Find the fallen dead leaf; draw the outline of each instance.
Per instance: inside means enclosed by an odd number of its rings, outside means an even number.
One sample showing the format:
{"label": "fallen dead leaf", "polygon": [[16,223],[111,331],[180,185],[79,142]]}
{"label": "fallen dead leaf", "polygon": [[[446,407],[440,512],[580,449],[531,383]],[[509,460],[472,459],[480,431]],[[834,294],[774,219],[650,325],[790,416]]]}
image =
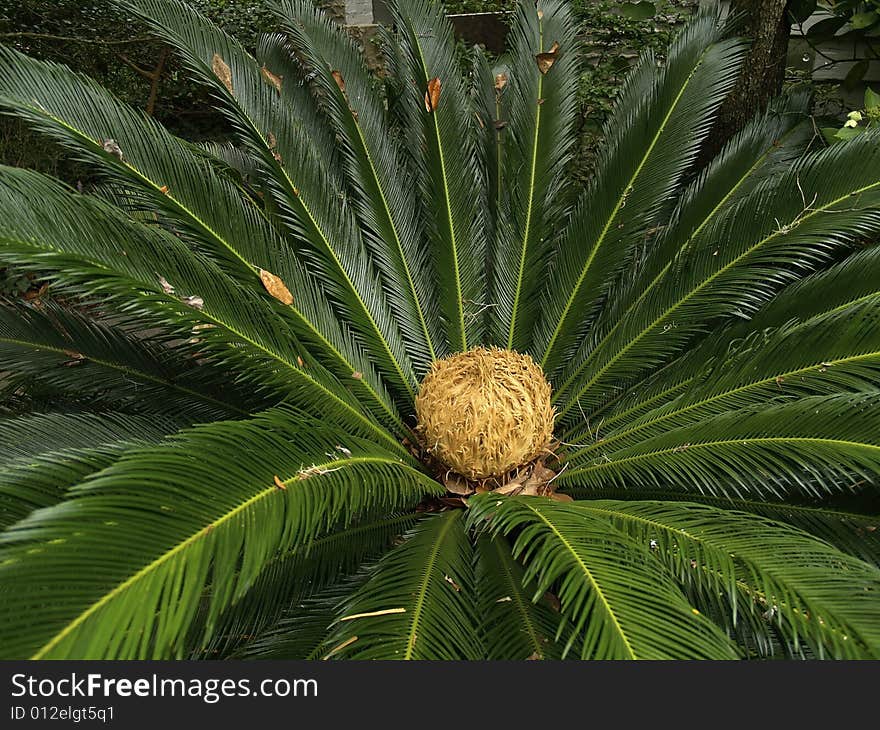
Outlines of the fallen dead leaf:
{"label": "fallen dead leaf", "polygon": [[189,306],[201,311],[204,307],[204,301],[202,297],[195,295],[191,295],[182,298],[183,303]]}
{"label": "fallen dead leaf", "polygon": [[279,301],[286,305],[291,305],[294,300],[292,295],[284,283],[279,277],[264,269],[260,269],[259,274],[261,281],[268,293]]}
{"label": "fallen dead leaf", "polygon": [[449,473],[444,479],[444,484],[447,490],[452,493],[458,495],[467,496],[473,494],[475,490],[465,479],[455,474]]}
{"label": "fallen dead leaf", "polygon": [[503,73],[496,74],[494,78],[494,87],[496,91],[502,91],[508,83],[509,78],[507,74],[502,72]]}
{"label": "fallen dead leaf", "polygon": [[438,106],[441,92],[442,83],[438,77],[434,77],[429,81],[424,100],[426,111],[430,113],[436,110]]}
{"label": "fallen dead leaf", "polygon": [[287,487],[284,483],[279,477],[278,475],[274,475],[273,478],[275,486],[279,489],[283,491],[287,491]]}
{"label": "fallen dead leaf", "polygon": [[212,70],[217,77],[226,88],[230,94],[234,94],[231,71],[229,66],[219,54],[215,53],[212,58]]}
{"label": "fallen dead leaf", "polygon": [[356,371],[352,373],[352,377],[356,380],[362,380],[363,376],[362,372]]}
{"label": "fallen dead leaf", "polygon": [[175,290],[173,286],[163,277],[159,275],[159,282],[165,294],[173,294]]}
{"label": "fallen dead leaf", "polygon": [[283,77],[276,75],[269,71],[264,64],[261,68],[260,73],[264,80],[274,87],[279,94],[281,94]]}
{"label": "fallen dead leaf", "polygon": [[461,591],[461,587],[457,584],[453,578],[446,574],[444,577],[445,581],[449,583],[457,593]]}
{"label": "fallen dead leaf", "polygon": [[121,149],[119,145],[113,138],[102,141],[102,149],[109,154],[115,157],[121,161],[123,161],[124,157]]}
{"label": "fallen dead leaf", "polygon": [[537,54],[535,57],[539,70],[542,75],[546,75],[552,67],[558,58],[559,44],[555,41],[549,50],[549,51]]}
{"label": "fallen dead leaf", "polygon": [[345,95],[346,89],[344,79],[340,71],[334,70],[332,73],[333,78],[341,92]]}

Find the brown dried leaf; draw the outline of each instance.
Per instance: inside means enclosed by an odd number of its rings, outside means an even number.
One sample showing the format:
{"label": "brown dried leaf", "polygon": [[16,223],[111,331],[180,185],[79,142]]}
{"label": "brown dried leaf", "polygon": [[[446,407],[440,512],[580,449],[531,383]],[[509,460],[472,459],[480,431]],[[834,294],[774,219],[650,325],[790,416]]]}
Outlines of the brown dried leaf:
{"label": "brown dried leaf", "polygon": [[279,489],[283,491],[287,491],[287,488],[283,481],[279,477],[278,475],[274,475],[273,478],[275,486]]}
{"label": "brown dried leaf", "polygon": [[570,495],[561,493],[552,492],[548,496],[552,499],[559,502],[573,502],[574,500]]}
{"label": "brown dried leaf", "polygon": [[269,71],[264,64],[261,68],[260,73],[264,80],[274,87],[279,94],[281,93],[282,87],[283,76],[276,75]]}
{"label": "brown dried leaf", "polygon": [[438,77],[434,77],[429,81],[426,93],[424,98],[426,111],[430,113],[436,110],[438,106],[441,92],[441,82]]}
{"label": "brown dried leaf", "polygon": [[444,577],[445,581],[449,583],[453,588],[457,592],[461,592],[461,587],[456,583],[454,579],[447,574],[445,574]]}
{"label": "brown dried leaf", "polygon": [[169,193],[169,189],[168,185],[164,185],[159,188],[160,192],[167,195]]}
{"label": "brown dried leaf", "polygon": [[495,75],[494,82],[494,87],[496,91],[500,91],[504,89],[508,82],[509,78],[506,73],[500,73]]}
{"label": "brown dried leaf", "polygon": [[260,269],[259,274],[261,281],[268,293],[281,302],[286,305],[291,305],[294,300],[292,295],[282,280],[274,274],[263,269]]}
{"label": "brown dried leaf", "polygon": [[221,82],[231,94],[235,93],[234,92],[232,81],[231,69],[219,54],[215,53],[212,58],[212,70]]}
{"label": "brown dried leaf", "polygon": [[346,90],[344,79],[340,71],[335,70],[331,72],[334,80],[342,93],[345,94]]}
{"label": "brown dried leaf", "polygon": [[352,378],[356,379],[357,380],[362,380],[363,376],[362,372],[356,371],[352,373]]}
{"label": "brown dried leaf", "polygon": [[121,161],[123,161],[124,157],[121,149],[118,143],[113,138],[109,138],[102,141],[102,149],[109,154],[115,157]]}
{"label": "brown dried leaf", "polygon": [[541,74],[547,74],[556,61],[558,57],[559,44],[555,41],[548,52],[538,54],[535,56],[538,67]]}
{"label": "brown dried leaf", "polygon": [[268,144],[270,149],[274,149],[277,145],[277,138],[272,132],[268,132],[267,137]]}
{"label": "brown dried leaf", "polygon": [[175,290],[173,286],[163,277],[159,275],[159,282],[165,294],[173,294]]}
{"label": "brown dried leaf", "polygon": [[201,311],[204,306],[204,301],[202,297],[195,295],[191,295],[182,298],[183,303],[189,306]]}
{"label": "brown dried leaf", "polygon": [[475,489],[463,478],[455,474],[449,474],[444,479],[444,484],[447,490],[452,493],[458,495],[467,496],[474,493]]}
{"label": "brown dried leaf", "polygon": [[544,659],[543,658],[539,653],[535,652],[525,659],[528,661],[540,660]]}

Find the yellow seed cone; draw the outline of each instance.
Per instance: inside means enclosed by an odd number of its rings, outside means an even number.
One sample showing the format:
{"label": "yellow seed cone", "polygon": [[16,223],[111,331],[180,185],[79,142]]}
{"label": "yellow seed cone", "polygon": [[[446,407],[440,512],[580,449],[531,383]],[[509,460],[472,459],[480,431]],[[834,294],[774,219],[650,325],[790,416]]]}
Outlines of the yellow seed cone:
{"label": "yellow seed cone", "polygon": [[480,347],[436,361],[422,382],[415,403],[423,446],[437,459],[459,474],[472,479],[500,476],[519,466],[529,463],[546,451],[551,441],[555,414],[550,402],[551,388],[539,366],[527,355],[498,348],[489,349]]}

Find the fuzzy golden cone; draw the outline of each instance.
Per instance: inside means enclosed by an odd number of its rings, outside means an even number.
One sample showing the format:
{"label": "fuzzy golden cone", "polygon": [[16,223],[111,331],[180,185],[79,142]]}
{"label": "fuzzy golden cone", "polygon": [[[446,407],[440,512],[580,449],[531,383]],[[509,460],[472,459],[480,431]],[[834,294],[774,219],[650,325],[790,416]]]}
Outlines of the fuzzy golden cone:
{"label": "fuzzy golden cone", "polygon": [[500,476],[531,462],[546,452],[551,441],[555,414],[550,402],[551,388],[541,369],[528,355],[498,348],[480,347],[436,361],[422,382],[416,401],[419,434],[427,451],[452,470],[470,479],[481,479]]}

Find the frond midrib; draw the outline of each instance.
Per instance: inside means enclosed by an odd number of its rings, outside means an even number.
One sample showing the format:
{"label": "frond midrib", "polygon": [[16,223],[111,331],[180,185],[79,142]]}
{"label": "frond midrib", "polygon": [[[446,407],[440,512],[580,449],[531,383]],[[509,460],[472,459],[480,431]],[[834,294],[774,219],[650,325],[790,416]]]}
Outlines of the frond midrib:
{"label": "frond midrib", "polygon": [[[235,248],[203,221],[191,210],[169,194],[160,193],[161,187],[144,175],[136,168],[123,160],[121,164],[145,184],[173,202],[178,209],[188,217],[197,222],[201,228],[243,263],[254,274],[258,268],[241,255]],[[34,111],[50,119],[60,126],[66,129],[77,138],[97,148],[101,146],[93,139],[87,134],[56,117],[47,111],[38,107],[29,107]],[[341,353],[327,341],[323,334],[315,328],[309,320],[297,309],[291,305],[297,316],[316,336],[322,343],[326,342],[327,350],[355,372],[355,369]],[[375,391],[371,385],[362,380],[363,387],[369,392],[374,400],[392,420],[398,427],[402,426],[399,417]]]}
{"label": "frond midrib", "polygon": [[[459,320],[457,324],[460,329],[461,350],[465,352],[468,348],[465,322],[464,318],[463,295],[461,283],[461,276],[458,252],[458,244],[452,212],[452,202],[450,196],[444,149],[436,109],[430,112],[432,118],[434,134],[441,169],[442,187],[444,198],[444,211],[449,232],[454,276],[456,289],[455,296],[455,303]],[[430,75],[422,46],[414,29],[410,27],[409,32],[414,41],[414,45],[418,52],[418,56],[423,75],[426,81],[430,79]]]}
{"label": "frond midrib", "polygon": [[[245,416],[250,415],[248,411],[208,395],[162,378],[131,367],[99,358],[89,355],[84,355],[85,359],[106,368],[116,370],[132,377],[144,380],[179,391],[197,399],[234,411],[240,415]],[[0,337],[0,342],[6,343],[41,351],[52,352],[58,354],[68,354],[63,348],[4,337]]]}
{"label": "frond midrib", "polygon": [[817,363],[781,373],[762,379],[753,381],[670,411],[654,418],[637,424],[612,435],[599,442],[590,445],[574,453],[571,458],[576,458],[586,454],[600,447],[606,447],[612,443],[669,419],[710,404],[715,401],[729,397],[750,389],[775,382],[780,378],[795,377],[815,370],[817,365],[830,366],[855,363],[868,359],[880,357],[880,350],[836,359],[821,360],[821,363]]}
{"label": "frond midrib", "polygon": [[508,551],[504,551],[500,538],[496,538],[491,541],[503,571],[502,576],[511,589],[510,593],[522,622],[526,629],[532,645],[536,653],[540,655],[543,649],[541,639],[536,625],[533,620],[523,596],[522,591],[523,585],[516,580],[513,572],[510,568],[509,562],[512,558]]}
{"label": "frond midrib", "polygon": [[612,609],[604,592],[599,585],[595,577],[569,542],[559,531],[554,524],[545,517],[541,511],[537,510],[530,504],[522,505],[533,512],[541,521],[545,523],[561,542],[569,553],[573,556],[595,592],[612,622],[616,631],[623,641],[625,648],[631,659],[638,659],[627,636],[619,622],[615,613]]}
{"label": "frond midrib", "polygon": [[[539,103],[535,105],[535,121],[529,175],[528,197],[524,230],[522,237],[522,242],[513,304],[507,344],[507,349],[513,350],[519,304],[522,291],[534,204],[535,182],[537,171],[537,162],[543,105]],[[543,18],[539,17],[538,23],[539,35],[539,54],[544,52],[544,26]],[[538,77],[537,97],[540,101],[543,91],[543,73],[539,72]]]}
{"label": "frond midrib", "polygon": [[[825,444],[843,447],[853,447],[875,451],[880,455],[880,445],[868,443],[820,437],[788,437],[776,436],[774,437],[743,437],[695,443],[687,446],[688,451],[732,444],[739,445],[760,445],[770,443],[804,443]],[[681,445],[677,445],[666,448],[635,455],[609,462],[604,462],[587,467],[577,468],[568,473],[564,478],[568,481],[578,475],[601,470],[605,468],[615,467],[625,464],[678,452],[682,450]]]}
{"label": "frond midrib", "polygon": [[[279,487],[275,483],[257,493],[163,553],[103,596],[83,611],[56,634],[52,639],[37,650],[30,658],[34,660],[41,659],[94,613],[157,568],[188,547],[205,534],[207,530],[212,530],[225,523],[266,497],[279,491]],[[413,471],[422,476],[420,472],[389,457],[358,456],[339,459],[312,467],[317,470],[346,468],[355,464],[372,463],[390,464]],[[303,478],[298,474],[281,481],[287,487]]]}
{"label": "frond midrib", "polygon": [[403,660],[412,660],[418,636],[418,629],[421,616],[426,601],[430,581],[434,567],[439,555],[440,550],[448,532],[456,522],[459,514],[455,513],[450,517],[440,518],[445,520],[445,524],[441,528],[437,538],[431,548],[423,573],[422,581],[417,591],[412,612],[412,619],[410,623],[410,629],[407,635],[406,648]]}
{"label": "frond midrib", "polygon": [[639,164],[618,198],[610,216],[605,223],[595,244],[582,269],[575,286],[567,300],[562,313],[551,335],[541,360],[541,366],[546,367],[549,357],[552,352],[563,325],[567,319],[579,291],[596,255],[613,223],[622,207],[628,193],[649,158],[690,83],[691,79],[702,64],[708,49],[705,49],[679,91],[657,130]]}
{"label": "frond midrib", "polygon": [[[748,179],[752,174],[769,156],[774,146],[765,151],[736,182],[685,240],[683,244],[679,247],[679,251],[683,251],[723,207]],[[627,308],[620,316],[617,321],[603,336],[593,349],[593,353],[597,352],[603,343],[608,340],[624,321],[626,316],[642,302],[662,279],[672,265],[672,260],[665,265],[644,290]],[[576,371],[560,387],[554,395],[554,403],[569,388],[580,372],[592,361],[592,357],[588,357],[578,367]],[[782,136],[782,140],[793,133],[796,127]]]}
{"label": "frond midrib", "polygon": [[[789,232],[783,228],[779,228],[758,241],[715,272],[706,278],[684,296],[666,309],[652,322],[627,343],[611,358],[605,363],[589,381],[580,388],[569,404],[558,416],[562,419],[574,407],[574,403],[616,362],[659,324],[681,306],[687,302],[719,277],[734,267],[741,261],[779,235]],[[817,208],[811,208],[809,212],[801,216],[798,221],[798,226],[804,222],[855,195],[859,195],[874,188],[880,187],[880,180],[850,192]]]}

